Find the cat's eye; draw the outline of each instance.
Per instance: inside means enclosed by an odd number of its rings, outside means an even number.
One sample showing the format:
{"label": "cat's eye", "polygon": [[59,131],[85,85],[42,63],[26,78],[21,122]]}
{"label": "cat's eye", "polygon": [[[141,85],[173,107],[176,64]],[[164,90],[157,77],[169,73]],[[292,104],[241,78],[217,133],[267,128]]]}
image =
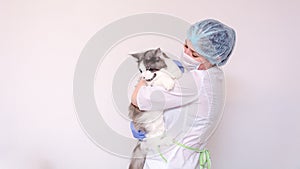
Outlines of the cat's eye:
{"label": "cat's eye", "polygon": [[140,73],[142,73],[142,71],[143,70],[139,69]]}

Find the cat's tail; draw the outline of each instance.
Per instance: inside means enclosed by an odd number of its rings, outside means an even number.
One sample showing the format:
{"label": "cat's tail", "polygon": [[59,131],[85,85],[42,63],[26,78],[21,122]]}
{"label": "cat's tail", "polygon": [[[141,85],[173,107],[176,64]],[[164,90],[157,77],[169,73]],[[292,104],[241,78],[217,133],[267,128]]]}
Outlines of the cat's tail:
{"label": "cat's tail", "polygon": [[133,152],[130,165],[129,164],[129,169],[143,169],[145,163],[146,157],[146,150],[142,149],[141,144],[141,142],[138,142],[138,143],[134,149]]}

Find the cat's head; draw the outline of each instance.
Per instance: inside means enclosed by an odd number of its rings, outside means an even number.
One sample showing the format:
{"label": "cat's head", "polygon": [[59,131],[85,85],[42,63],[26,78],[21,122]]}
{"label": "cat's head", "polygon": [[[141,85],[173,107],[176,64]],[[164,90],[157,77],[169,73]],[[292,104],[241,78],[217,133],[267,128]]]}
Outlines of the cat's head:
{"label": "cat's head", "polygon": [[167,66],[164,60],[164,59],[169,58],[166,54],[162,52],[160,48],[156,48],[158,49],[151,49],[144,52],[131,54],[130,55],[137,59],[139,71],[140,71],[142,76],[147,82],[151,82],[156,76],[156,71],[158,71],[163,68],[166,68]]}
{"label": "cat's head", "polygon": [[158,49],[151,49],[144,52],[131,54],[130,55],[137,59],[139,69],[141,73],[147,71],[154,72],[167,67],[166,63],[165,63],[164,59],[169,58],[164,52],[162,52],[160,48],[156,48]]}

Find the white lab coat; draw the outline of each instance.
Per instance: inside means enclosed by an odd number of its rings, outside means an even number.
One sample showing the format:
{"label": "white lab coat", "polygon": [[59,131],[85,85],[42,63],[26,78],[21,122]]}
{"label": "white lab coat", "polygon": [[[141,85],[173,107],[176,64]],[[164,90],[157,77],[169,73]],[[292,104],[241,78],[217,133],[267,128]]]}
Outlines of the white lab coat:
{"label": "white lab coat", "polygon": [[[164,110],[164,120],[167,131],[167,135],[179,142],[191,147],[202,149],[204,149],[207,143],[208,139],[216,128],[223,112],[225,97],[225,81],[223,72],[219,67],[215,66],[207,70],[195,70],[185,73],[177,82],[174,89],[170,91],[166,91],[164,88],[157,86],[144,86],[140,88],[137,97],[137,101],[138,107],[142,110]],[[167,160],[167,164],[159,155],[153,156],[158,152],[155,150],[147,156],[144,169],[194,169],[199,168],[199,153],[174,145],[170,148],[161,150],[163,155]]]}

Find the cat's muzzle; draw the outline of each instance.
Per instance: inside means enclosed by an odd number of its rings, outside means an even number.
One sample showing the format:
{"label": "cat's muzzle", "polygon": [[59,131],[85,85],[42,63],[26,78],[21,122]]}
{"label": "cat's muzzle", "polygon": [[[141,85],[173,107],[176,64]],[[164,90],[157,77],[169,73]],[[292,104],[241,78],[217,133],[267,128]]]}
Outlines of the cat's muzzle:
{"label": "cat's muzzle", "polygon": [[153,74],[152,78],[148,79],[144,79],[148,82],[149,82],[153,80],[157,75],[158,74],[154,73]]}

